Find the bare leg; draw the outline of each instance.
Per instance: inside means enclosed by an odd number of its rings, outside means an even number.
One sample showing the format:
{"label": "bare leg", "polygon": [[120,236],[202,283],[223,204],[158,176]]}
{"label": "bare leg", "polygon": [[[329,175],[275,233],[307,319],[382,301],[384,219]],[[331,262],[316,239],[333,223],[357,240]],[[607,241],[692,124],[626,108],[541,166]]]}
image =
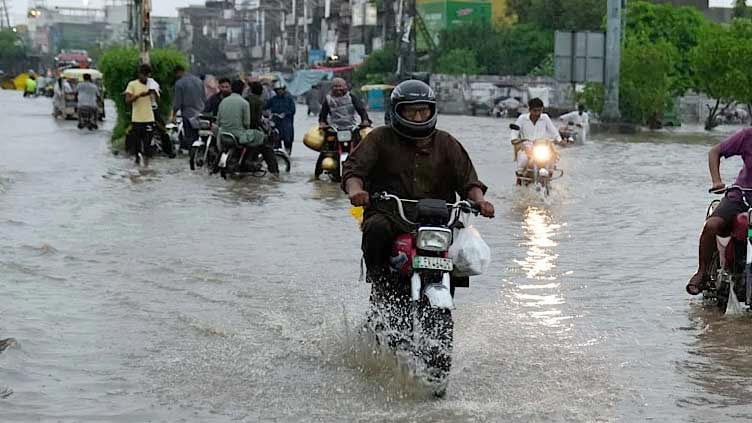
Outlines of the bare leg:
{"label": "bare leg", "polygon": [[716,250],[716,237],[722,229],[724,222],[723,218],[715,216],[707,219],[700,238],[699,247],[699,257],[698,270],[691,278],[686,288],[688,293],[692,295],[697,295],[702,292],[702,287],[707,276],[706,272],[713,258],[713,255]]}

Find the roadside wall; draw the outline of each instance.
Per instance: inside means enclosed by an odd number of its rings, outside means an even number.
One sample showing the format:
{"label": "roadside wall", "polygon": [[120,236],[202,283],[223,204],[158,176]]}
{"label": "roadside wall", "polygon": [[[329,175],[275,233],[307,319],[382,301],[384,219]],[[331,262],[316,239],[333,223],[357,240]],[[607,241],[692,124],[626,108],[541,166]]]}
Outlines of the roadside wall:
{"label": "roadside wall", "polygon": [[430,82],[436,93],[440,112],[448,114],[471,114],[469,104],[471,100],[470,87],[473,82],[488,82],[499,86],[497,96],[502,97],[512,95],[522,97],[522,102],[526,103],[530,96],[529,92],[540,93],[534,95],[548,97],[544,100],[548,109],[552,111],[558,109],[570,111],[575,107],[572,84],[559,83],[552,78],[542,77],[481,75],[452,75],[432,74]]}

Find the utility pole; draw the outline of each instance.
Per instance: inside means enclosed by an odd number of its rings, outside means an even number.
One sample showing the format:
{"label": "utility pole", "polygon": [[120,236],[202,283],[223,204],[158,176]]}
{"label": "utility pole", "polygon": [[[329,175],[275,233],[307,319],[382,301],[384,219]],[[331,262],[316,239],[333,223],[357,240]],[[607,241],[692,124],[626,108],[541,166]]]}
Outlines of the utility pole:
{"label": "utility pole", "polygon": [[6,3],[6,0],[0,0],[0,29],[12,29],[9,18],[10,12]]}
{"label": "utility pole", "polygon": [[605,78],[605,91],[604,106],[602,115],[603,121],[616,122],[620,120],[619,101],[619,87],[621,55],[621,37],[622,27],[621,23],[622,15],[622,0],[608,0],[607,7],[606,61]]}
{"label": "utility pole", "polygon": [[303,56],[305,65],[309,64],[308,63],[308,56],[310,47],[309,44],[309,40],[308,23],[309,13],[308,9],[309,5],[309,0],[303,0],[304,12],[304,33]]}
{"label": "utility pole", "polygon": [[399,47],[400,53],[398,58],[397,73],[398,77],[403,80],[407,73],[415,71],[416,54],[415,51],[416,46],[415,33],[415,19],[416,11],[415,0],[400,0],[400,32]]}
{"label": "utility pole", "polygon": [[142,64],[150,64],[150,60],[149,51],[151,47],[150,15],[151,9],[151,0],[134,0],[133,7],[134,9],[132,14],[135,18],[136,22],[135,29],[137,36],[135,37],[138,43],[140,51],[140,59]]}

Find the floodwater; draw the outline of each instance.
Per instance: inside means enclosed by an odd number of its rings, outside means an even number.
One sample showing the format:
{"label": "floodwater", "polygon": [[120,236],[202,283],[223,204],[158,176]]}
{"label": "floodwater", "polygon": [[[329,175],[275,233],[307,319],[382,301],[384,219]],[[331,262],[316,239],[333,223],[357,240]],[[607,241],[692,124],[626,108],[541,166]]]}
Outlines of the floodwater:
{"label": "floodwater", "polygon": [[[359,281],[359,233],[346,198],[334,183],[310,180],[316,155],[297,142],[293,152],[293,171],[278,182],[263,178],[228,181],[189,170],[186,158],[153,160],[147,171],[139,171],[131,161],[109,152],[108,131],[80,132],[73,123],[52,120],[50,99],[21,99],[20,93],[0,92],[4,133],[0,157],[0,339],[14,338],[0,354],[0,419],[4,422],[58,421],[67,422],[490,422],[505,421],[672,422],[749,421],[752,415],[752,320],[727,320],[684,293],[684,285],[695,266],[697,237],[708,202],[707,148],[734,128],[723,128],[710,137],[693,128],[623,137],[595,137],[587,145],[563,150],[561,166],[566,172],[547,200],[513,185],[511,147],[506,139],[508,120],[441,115],[439,125],[455,134],[469,151],[498,211],[495,220],[474,220],[494,253],[490,271],[457,294],[454,365],[447,397],[439,401],[423,394],[387,359],[364,354],[357,331],[367,308],[368,286]],[[314,120],[299,112],[296,125],[299,139]],[[722,164],[728,183],[742,162],[733,159]]]}

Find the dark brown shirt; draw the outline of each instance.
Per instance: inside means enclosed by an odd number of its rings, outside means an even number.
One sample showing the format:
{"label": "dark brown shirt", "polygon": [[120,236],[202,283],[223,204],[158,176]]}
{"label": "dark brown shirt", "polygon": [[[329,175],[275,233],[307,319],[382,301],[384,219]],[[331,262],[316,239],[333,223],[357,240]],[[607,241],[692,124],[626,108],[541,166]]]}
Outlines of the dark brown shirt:
{"label": "dark brown shirt", "polygon": [[448,133],[437,130],[431,138],[419,142],[403,139],[389,127],[380,127],[373,130],[359,145],[344,164],[343,171],[343,189],[349,178],[357,177],[363,180],[366,192],[372,193],[385,191],[406,199],[419,199],[426,198],[441,199],[452,203],[456,201],[456,195],[466,199],[469,191],[474,187],[481,188],[485,194],[487,187],[479,180],[474,167],[467,153],[460,143]]}

